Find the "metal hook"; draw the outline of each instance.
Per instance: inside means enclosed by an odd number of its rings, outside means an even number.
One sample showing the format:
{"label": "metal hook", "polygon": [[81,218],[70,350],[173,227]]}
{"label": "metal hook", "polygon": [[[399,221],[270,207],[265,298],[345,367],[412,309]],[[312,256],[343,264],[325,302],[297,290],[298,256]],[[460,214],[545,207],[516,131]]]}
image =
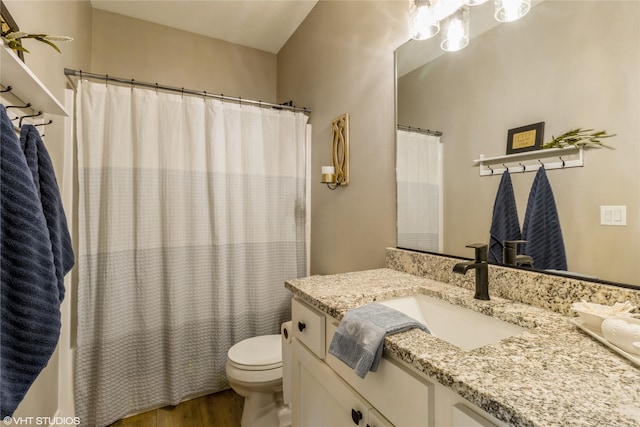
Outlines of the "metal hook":
{"label": "metal hook", "polygon": [[[48,122],[44,123],[34,124],[34,126],[45,126],[53,123],[53,120],[50,119]],[[42,136],[44,136],[43,134]]]}
{"label": "metal hook", "polygon": [[490,174],[492,175],[494,174],[494,170],[490,167],[492,166],[486,165],[489,170],[490,170]]}
{"label": "metal hook", "polygon": [[29,108],[31,107],[31,103],[27,103],[26,105],[22,106],[17,106],[9,105],[11,106],[6,106],[5,109],[16,108],[20,109]]}
{"label": "metal hook", "polygon": [[181,90],[181,97],[184,98],[184,87],[182,87]]}
{"label": "metal hook", "polygon": [[1,90],[0,93],[4,93],[9,92],[13,89],[13,87],[9,85],[10,86],[7,86],[5,90]]}
{"label": "metal hook", "polygon": [[131,79],[130,84],[131,85],[130,89],[133,90],[135,85],[135,80],[133,79]]}
{"label": "metal hook", "polygon": [[543,162],[539,159],[538,160],[538,161],[540,164],[543,169],[545,166]]}
{"label": "metal hook", "polygon": [[18,127],[21,127],[23,119],[28,118],[37,117],[41,115],[42,115],[42,111],[38,111],[36,114],[30,115],[21,116],[19,122]]}
{"label": "metal hook", "polygon": [[519,164],[523,169],[522,172],[526,172],[526,165],[523,165],[520,161]]}
{"label": "metal hook", "polygon": [[559,158],[561,160],[562,164],[562,168],[565,168],[565,162],[560,155]]}
{"label": "metal hook", "polygon": [[502,165],[507,172],[509,172],[509,168],[510,167],[506,166],[503,162]]}
{"label": "metal hook", "polygon": [[108,87],[108,82],[109,78],[108,74],[105,74],[105,87]]}
{"label": "metal hook", "polygon": [[158,94],[159,86],[159,85],[156,81],[155,86],[155,93]]}
{"label": "metal hook", "polygon": [[82,70],[79,70],[80,78],[81,83],[83,80],[83,74]]}

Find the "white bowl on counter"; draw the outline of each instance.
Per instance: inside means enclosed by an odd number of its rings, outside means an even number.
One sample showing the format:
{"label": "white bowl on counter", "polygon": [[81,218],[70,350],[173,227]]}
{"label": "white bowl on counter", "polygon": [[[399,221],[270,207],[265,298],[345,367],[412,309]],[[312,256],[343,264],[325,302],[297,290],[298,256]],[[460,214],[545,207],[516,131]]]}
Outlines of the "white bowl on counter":
{"label": "white bowl on counter", "polygon": [[605,318],[601,325],[602,333],[606,340],[612,344],[627,352],[635,354],[640,354],[640,319],[639,315],[628,315]]}
{"label": "white bowl on counter", "polygon": [[624,303],[616,303],[612,306],[605,305],[583,301],[572,304],[571,309],[577,313],[585,324],[589,327],[596,330],[601,330],[601,326],[604,320],[608,318],[623,315],[628,315],[630,311],[634,310],[636,307],[631,305],[628,301]]}

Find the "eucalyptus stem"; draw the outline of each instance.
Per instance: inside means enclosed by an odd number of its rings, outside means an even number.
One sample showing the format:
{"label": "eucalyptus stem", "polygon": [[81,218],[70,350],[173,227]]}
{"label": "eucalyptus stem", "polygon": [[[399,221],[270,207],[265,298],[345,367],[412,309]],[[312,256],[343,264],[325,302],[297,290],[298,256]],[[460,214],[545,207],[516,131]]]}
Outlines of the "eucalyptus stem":
{"label": "eucalyptus stem", "polygon": [[573,146],[587,148],[601,147],[614,148],[601,142],[601,139],[609,138],[617,135],[615,134],[607,134],[606,131],[594,131],[593,129],[589,129],[575,128],[577,129],[572,129],[562,134],[557,137],[553,136],[551,141],[543,145],[541,149],[562,148],[569,146]]}

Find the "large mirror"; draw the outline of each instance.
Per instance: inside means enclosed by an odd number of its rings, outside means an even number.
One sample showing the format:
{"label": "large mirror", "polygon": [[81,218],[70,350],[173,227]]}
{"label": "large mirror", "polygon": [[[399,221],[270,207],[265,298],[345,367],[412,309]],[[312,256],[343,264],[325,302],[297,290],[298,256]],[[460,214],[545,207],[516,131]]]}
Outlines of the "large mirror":
{"label": "large mirror", "polygon": [[[572,128],[603,130],[618,136],[602,141],[614,148],[594,148],[584,149],[584,167],[545,170],[553,192],[563,236],[569,272],[602,280],[640,286],[640,25],[640,1],[563,1],[547,0],[537,4],[519,21],[496,25],[473,38],[465,49],[452,53],[439,53],[439,38],[422,41],[409,41],[397,50],[397,125],[441,131],[440,143],[442,151],[441,234],[438,250],[446,254],[467,257],[473,256],[472,250],[464,247],[469,243],[488,242],[494,203],[501,178],[500,174],[481,176],[475,158],[506,155],[508,130],[544,121],[544,143]],[[512,167],[511,179],[521,226],[524,218],[529,194],[536,173],[518,172]],[[601,206],[626,206],[626,226],[601,225]],[[493,1],[471,8],[471,28],[491,13]],[[399,203],[421,198],[421,194],[401,193],[399,187]],[[398,165],[407,160],[407,150],[397,150]],[[573,159],[566,155],[563,159],[540,159],[541,163]],[[434,214],[421,211],[411,215],[420,217]],[[507,168],[519,164],[507,161]],[[399,244],[410,249],[425,249]]]}

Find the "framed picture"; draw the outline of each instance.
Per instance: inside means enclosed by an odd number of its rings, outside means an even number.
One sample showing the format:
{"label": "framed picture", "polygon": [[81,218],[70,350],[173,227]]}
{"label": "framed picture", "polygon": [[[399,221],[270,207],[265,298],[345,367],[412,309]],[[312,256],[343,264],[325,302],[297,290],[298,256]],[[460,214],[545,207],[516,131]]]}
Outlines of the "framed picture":
{"label": "framed picture", "polygon": [[508,130],[507,149],[506,154],[513,154],[522,152],[538,150],[542,147],[544,135],[544,122],[537,123]]}
{"label": "framed picture", "polygon": [[[15,21],[9,13],[4,3],[0,0],[0,31],[3,36],[9,33],[19,31],[19,28]],[[22,51],[18,51],[14,50],[17,56],[24,62],[24,55]]]}

